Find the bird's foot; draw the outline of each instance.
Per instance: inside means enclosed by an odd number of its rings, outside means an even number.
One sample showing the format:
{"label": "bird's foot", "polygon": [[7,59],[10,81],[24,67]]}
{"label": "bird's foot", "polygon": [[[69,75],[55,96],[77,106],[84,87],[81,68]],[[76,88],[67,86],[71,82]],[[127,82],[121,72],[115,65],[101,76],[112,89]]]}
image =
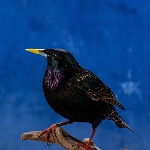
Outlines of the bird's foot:
{"label": "bird's foot", "polygon": [[[94,150],[93,144],[94,145],[92,141],[90,142],[89,143],[89,138],[85,138],[83,141],[83,143],[78,143],[77,141],[76,145],[79,146],[81,146],[85,148],[82,150]],[[93,147],[93,148],[92,149],[92,147]]]}
{"label": "bird's foot", "polygon": [[89,146],[92,146],[90,145],[85,144],[87,145],[84,144],[81,144],[77,143],[77,146],[83,146],[85,148],[82,150],[95,150]]}
{"label": "bird's foot", "polygon": [[48,145],[48,141],[50,132],[52,132],[52,135],[55,136],[55,129],[57,126],[57,124],[54,124],[52,125],[48,128],[40,132],[40,136],[43,136],[41,135],[45,134],[45,140],[47,145]]}
{"label": "bird's foot", "polygon": [[85,138],[83,141],[85,144],[85,148],[82,150],[94,150],[95,146],[94,148],[94,144],[89,138]]}
{"label": "bird's foot", "polygon": [[51,125],[50,127],[44,130],[40,133],[40,137],[41,136],[44,134],[45,134],[45,140],[47,145],[48,145],[48,141],[50,133],[51,131],[54,138],[55,136],[55,128],[65,125],[74,123],[71,121],[66,121],[64,122],[63,122]]}
{"label": "bird's foot", "polygon": [[88,142],[83,150],[95,150],[89,146],[91,146]]}

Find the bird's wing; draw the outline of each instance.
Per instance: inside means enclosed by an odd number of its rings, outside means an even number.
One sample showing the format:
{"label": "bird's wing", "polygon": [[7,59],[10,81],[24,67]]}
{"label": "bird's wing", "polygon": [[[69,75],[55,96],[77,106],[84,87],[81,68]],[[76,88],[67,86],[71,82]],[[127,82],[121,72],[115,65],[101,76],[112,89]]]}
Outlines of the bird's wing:
{"label": "bird's wing", "polygon": [[112,105],[115,105],[119,107],[124,110],[124,108],[117,100],[115,96],[109,87],[107,87],[104,83],[102,84],[101,84],[94,88],[90,89],[87,90],[86,95],[87,97],[93,100],[98,101],[103,101]]}
{"label": "bird's wing", "polygon": [[78,82],[80,82],[80,87],[83,91],[84,88],[84,91],[87,97],[93,100],[98,101],[103,101],[109,104],[118,106],[119,107],[124,110],[124,108],[117,100],[117,99],[109,87],[104,84],[96,75],[89,71],[84,69],[80,77],[78,77]]}

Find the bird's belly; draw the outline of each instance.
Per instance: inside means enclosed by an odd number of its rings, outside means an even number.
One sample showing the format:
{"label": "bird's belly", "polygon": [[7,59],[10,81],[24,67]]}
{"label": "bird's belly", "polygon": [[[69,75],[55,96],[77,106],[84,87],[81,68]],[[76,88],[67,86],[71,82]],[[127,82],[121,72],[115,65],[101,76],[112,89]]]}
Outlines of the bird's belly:
{"label": "bird's belly", "polygon": [[107,116],[105,118],[104,111],[106,106],[102,103],[99,103],[95,101],[89,100],[85,97],[75,94],[76,95],[75,97],[73,93],[70,95],[64,96],[57,92],[58,93],[56,93],[52,92],[54,93],[45,94],[47,101],[51,108],[60,115],[72,121],[79,122],[94,122],[92,121],[97,120],[99,121],[104,120]]}

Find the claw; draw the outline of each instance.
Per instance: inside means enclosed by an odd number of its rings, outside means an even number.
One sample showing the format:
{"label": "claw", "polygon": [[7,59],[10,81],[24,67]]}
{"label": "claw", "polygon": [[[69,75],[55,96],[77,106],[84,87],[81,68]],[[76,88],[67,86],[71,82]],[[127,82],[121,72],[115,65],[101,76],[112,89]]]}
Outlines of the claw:
{"label": "claw", "polygon": [[90,137],[87,142],[87,139],[84,140],[84,142],[86,145],[84,149],[85,150],[93,150],[93,148],[91,148],[91,145],[93,145],[92,142],[93,144],[92,140],[96,131],[96,128],[94,128]]}
{"label": "claw", "polygon": [[87,142],[89,143],[86,143],[86,145],[84,149],[82,150],[95,150],[89,146],[91,146],[91,142]]}
{"label": "claw", "polygon": [[41,131],[40,135],[41,137],[44,133],[45,135],[45,140],[47,145],[48,145],[49,137],[50,132],[52,132],[53,137],[57,136],[55,134],[55,128],[60,127],[60,126],[70,124],[74,122],[70,121],[65,121],[67,122],[63,122],[56,124],[51,125],[50,127],[42,131]]}
{"label": "claw", "polygon": [[41,132],[40,131],[40,135],[41,137],[44,133],[45,135],[45,140],[47,145],[48,145],[49,135],[51,131],[54,137],[55,135],[55,129],[57,126],[57,124],[54,124],[52,125],[48,128],[44,130]]}

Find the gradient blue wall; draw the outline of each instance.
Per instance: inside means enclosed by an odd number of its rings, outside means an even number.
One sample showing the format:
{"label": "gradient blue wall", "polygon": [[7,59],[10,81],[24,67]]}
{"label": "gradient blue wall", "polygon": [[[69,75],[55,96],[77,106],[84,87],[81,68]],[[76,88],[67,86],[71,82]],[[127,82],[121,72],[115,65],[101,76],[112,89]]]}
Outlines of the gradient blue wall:
{"label": "gradient blue wall", "polygon": [[[21,141],[20,137],[23,132],[35,130],[41,130],[46,128],[53,123],[64,121],[65,119],[56,114],[47,104],[43,95],[41,83],[46,66],[46,60],[41,57],[28,53],[23,49],[32,47],[37,48],[62,48],[71,52],[82,66],[92,71],[106,83],[114,92],[120,101],[125,107],[127,111],[117,109],[122,117],[130,126],[134,130],[134,134],[125,129],[119,129],[111,121],[105,121],[100,125],[93,141],[103,150],[111,150],[109,149],[122,150],[126,145],[131,150],[139,149],[150,150],[150,122],[150,94],[149,90],[150,80],[149,78],[150,74],[150,0],[119,0],[74,0],[70,1],[66,0],[8,0],[6,1],[0,1],[0,93],[0,149],[10,150],[26,150],[57,149],[61,150],[64,149],[56,145],[47,146],[43,143],[28,141]],[[75,124],[64,127],[71,134],[80,139],[90,136],[92,128],[90,124],[86,123],[75,123]]]}

